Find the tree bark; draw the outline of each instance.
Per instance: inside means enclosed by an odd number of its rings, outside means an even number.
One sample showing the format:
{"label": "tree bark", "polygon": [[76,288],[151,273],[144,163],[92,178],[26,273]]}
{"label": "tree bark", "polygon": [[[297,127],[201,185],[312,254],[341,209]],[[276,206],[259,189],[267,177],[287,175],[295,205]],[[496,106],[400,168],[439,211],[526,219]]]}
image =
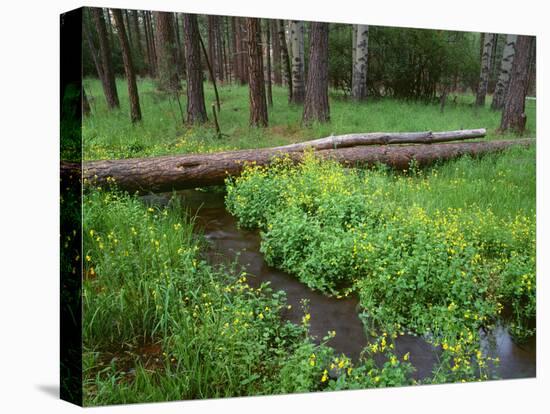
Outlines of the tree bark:
{"label": "tree bark", "polygon": [[207,32],[208,36],[207,35],[208,45],[208,59],[210,63],[212,70],[211,74],[209,70],[209,78],[210,82],[214,82],[213,76],[217,76],[215,72],[217,67],[216,62],[217,62],[216,51],[217,51],[216,44],[216,16],[208,15],[207,18],[207,24],[208,28]]}
{"label": "tree bark", "polygon": [[267,127],[268,123],[268,119],[264,78],[262,57],[261,38],[261,26],[260,20],[256,18],[246,18],[246,24],[248,36],[248,59],[250,115],[249,122],[251,126],[258,127]]}
{"label": "tree bark", "polygon": [[200,54],[200,50],[199,31],[198,27],[197,16],[193,14],[184,14],[184,41],[187,72],[187,122],[190,124],[200,124],[207,121],[207,115],[205,107],[203,84],[203,75]]}
{"label": "tree bark", "polygon": [[534,38],[530,36],[525,36],[519,35],[516,42],[515,55],[512,67],[509,86],[506,96],[500,126],[501,131],[511,130],[519,134],[523,133],[526,125],[525,100],[527,94],[529,74],[529,67],[532,48],[534,47]]}
{"label": "tree bark", "polygon": [[281,68],[281,50],[280,43],[279,39],[278,20],[272,19],[268,21],[269,23],[269,30],[271,31],[272,53],[273,57],[272,61],[273,81],[275,85],[280,86],[282,85]]}
{"label": "tree bark", "polygon": [[177,71],[177,61],[176,50],[177,46],[174,38],[173,17],[171,12],[162,12],[154,11],[156,23],[156,42],[157,56],[158,78],[159,90],[169,91],[176,94],[181,88]]}
{"label": "tree bark", "polygon": [[153,48],[151,44],[152,43],[150,35],[149,22],[148,12],[144,11],[143,13],[144,31],[146,47],[147,57],[148,68],[148,72],[151,77],[156,77],[155,66],[156,58],[154,54]]}
{"label": "tree bark", "polygon": [[266,63],[265,67],[266,73],[266,95],[267,103],[270,107],[273,105],[272,92],[272,75],[271,58],[271,44],[270,25],[269,20],[265,20],[265,35],[264,54],[266,58]]}
{"label": "tree bark", "polygon": [[305,98],[305,74],[304,51],[304,22],[293,20],[290,23],[290,31],[292,62],[292,92],[291,103],[302,104]]}
{"label": "tree bark", "polygon": [[115,78],[111,57],[111,48],[108,39],[107,31],[104,19],[103,9],[99,8],[91,8],[92,15],[98,32],[99,44],[103,77],[103,87],[107,103],[110,109],[116,108],[120,107]]}
{"label": "tree bark", "polygon": [[100,59],[99,53],[95,45],[94,46],[91,30],[87,19],[83,23],[83,28],[84,36],[88,44],[91,56],[97,71],[98,77],[101,81],[105,96],[107,96],[107,92],[105,90],[106,80],[105,82],[104,75],[102,65]]}
{"label": "tree bark", "polygon": [[117,32],[121,46],[124,67],[127,79],[128,91],[130,105],[131,119],[132,123],[136,123],[142,119],[135,73],[132,58],[129,42],[127,37],[122,14],[121,9],[112,9],[113,16],[115,21]]}
{"label": "tree bark", "polygon": [[489,33],[485,33],[483,43],[483,52],[481,60],[481,65],[480,78],[477,91],[476,98],[476,106],[484,106],[487,92],[490,71],[491,69],[491,58],[493,49],[493,45],[495,38],[495,34]]}
{"label": "tree bark", "polygon": [[289,55],[283,21],[277,20],[278,29],[279,41],[281,47],[283,66],[283,71],[285,81],[288,87],[288,98],[289,102],[292,102],[293,93],[293,89],[292,78],[290,57]]}
{"label": "tree bark", "polygon": [[128,29],[129,32],[133,32],[134,40],[135,38],[134,45],[135,57],[134,62],[136,70],[141,75],[143,75],[143,53],[141,39],[141,35],[139,25],[139,18],[137,10],[131,10],[131,23]]}
{"label": "tree bark", "polygon": [[240,73],[241,71],[240,64],[240,59],[239,52],[240,54],[239,40],[238,25],[236,17],[231,17],[231,28],[232,33],[231,40],[233,53],[232,56],[232,61],[233,77],[236,81],[241,79]]}
{"label": "tree bark", "polygon": [[[278,156],[285,155],[296,163],[302,160],[304,152],[286,152],[274,149],[236,151],[213,154],[182,155],[147,158],[85,162],[83,166],[83,178],[85,184],[107,185],[112,178],[118,187],[129,192],[164,192],[181,189],[223,184],[227,176],[238,176],[246,164],[253,162],[257,165],[268,165]],[[534,139],[510,140],[463,143],[426,144],[406,146],[354,147],[316,151],[316,155],[325,159],[331,159],[350,167],[375,165],[382,163],[398,170],[407,170],[413,159],[419,167],[427,166],[439,161],[445,161],[465,155],[476,157],[489,153],[501,151],[512,146],[528,146],[534,144]],[[72,172],[77,164],[66,163],[62,165],[62,174]]]}
{"label": "tree bark", "polygon": [[368,25],[357,25],[356,27],[355,48],[353,69],[352,76],[352,98],[357,101],[364,101],[367,97],[367,83],[366,85],[367,77],[368,55]]}
{"label": "tree bark", "polygon": [[515,53],[515,43],[518,35],[509,34],[506,38],[506,43],[503,50],[499,76],[493,97],[491,108],[495,110],[499,110],[503,108],[504,104],[504,101],[509,83],[512,66]]}
{"label": "tree bark", "polygon": [[320,22],[312,22],[310,34],[310,50],[306,92],[302,122],[307,125],[315,121],[322,123],[330,121],[330,113],[328,95],[328,54],[329,24]]}

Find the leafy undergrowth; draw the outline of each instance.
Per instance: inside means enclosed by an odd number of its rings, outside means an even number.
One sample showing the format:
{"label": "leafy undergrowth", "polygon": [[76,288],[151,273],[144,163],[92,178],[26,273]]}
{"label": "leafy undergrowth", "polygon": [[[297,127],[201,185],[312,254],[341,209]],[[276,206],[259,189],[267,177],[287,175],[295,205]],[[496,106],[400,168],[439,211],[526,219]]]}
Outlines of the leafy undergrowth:
{"label": "leafy undergrowth", "polygon": [[284,158],[270,168],[250,165],[241,177],[227,181],[226,207],[237,217],[242,227],[261,229],[262,249],[268,263],[295,275],[306,284],[327,294],[340,296],[358,292],[362,309],[361,316],[369,331],[384,331],[394,336],[405,330],[413,331],[442,349],[442,356],[432,378],[433,383],[487,378],[489,359],[480,349],[479,329],[489,329],[504,316],[503,307],[510,308],[511,314],[506,320],[509,331],[518,342],[534,334],[532,324],[535,314],[535,149],[513,149],[502,155],[492,155],[480,160],[465,158],[425,171],[412,168],[406,173],[393,173],[382,168],[362,171],[344,168],[335,163],[321,161],[311,154],[297,167]]}
{"label": "leafy undergrowth", "polygon": [[201,239],[192,233],[193,223],[175,199],[165,208],[148,207],[136,197],[115,191],[95,189],[84,194],[84,216],[83,354],[85,405],[94,405],[269,394],[388,386],[410,384],[411,364],[394,354],[392,344],[382,336],[375,344],[377,353],[383,355],[382,364],[374,362],[374,352],[368,353],[356,366],[344,355],[338,355],[326,343],[335,333],[329,333],[319,344],[308,333],[310,315],[305,307],[302,325],[295,325],[283,319],[280,314],[287,307],[284,292],[273,292],[267,284],[252,289],[246,282],[246,275],[233,268],[213,268],[200,257]]}

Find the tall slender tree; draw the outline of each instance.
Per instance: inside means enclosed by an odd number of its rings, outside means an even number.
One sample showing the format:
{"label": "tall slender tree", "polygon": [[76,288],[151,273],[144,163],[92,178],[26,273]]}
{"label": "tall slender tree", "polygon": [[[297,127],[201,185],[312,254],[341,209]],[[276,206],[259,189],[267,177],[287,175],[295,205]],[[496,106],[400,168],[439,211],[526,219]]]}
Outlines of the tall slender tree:
{"label": "tall slender tree", "polygon": [[315,121],[322,122],[328,122],[330,119],[330,113],[328,95],[328,54],[329,24],[320,22],[312,22],[310,34],[310,47],[308,71],[306,91],[303,116],[302,120],[305,125],[310,124]]}
{"label": "tall slender tree", "polygon": [[268,105],[273,106],[272,91],[272,81],[271,76],[272,72],[271,57],[271,44],[270,27],[269,20],[265,20],[265,28],[264,35],[265,33],[264,42],[264,53],[266,60],[265,68],[266,74],[266,93],[267,101]]}
{"label": "tall slender tree", "polygon": [[100,55],[101,57],[101,66],[103,75],[103,88],[109,109],[117,108],[120,107],[111,55],[111,48],[105,23],[103,10],[100,8],[91,8],[91,11],[98,34]]}
{"label": "tall slender tree", "polygon": [[155,11],[156,33],[157,60],[158,74],[158,83],[159,89],[174,92],[179,91],[181,88],[177,71],[177,62],[176,51],[177,47],[174,36],[173,17],[172,13]]}
{"label": "tall slender tree", "polygon": [[153,16],[151,11],[146,11],[145,13],[147,25],[146,26],[146,30],[148,30],[149,46],[151,53],[151,57],[150,55],[151,60],[152,76],[157,78],[158,74],[158,66],[157,49],[155,44],[155,40],[153,26]]}
{"label": "tall slender tree", "polygon": [[128,27],[128,32],[133,32],[134,44],[133,52],[134,60],[134,65],[136,72],[143,76],[144,72],[144,57],[142,46],[141,36],[139,24],[139,18],[137,10],[130,10],[130,23]]}
{"label": "tall slender tree", "polygon": [[240,57],[241,61],[240,63],[241,71],[241,84],[245,84],[248,82],[249,74],[249,69],[248,62],[249,64],[248,55],[248,36],[245,18],[238,18],[239,25],[239,29],[240,33],[239,37],[240,41]]}
{"label": "tall slender tree", "polygon": [[216,62],[217,58],[216,54],[217,50],[216,45],[216,16],[208,15],[207,18],[207,24],[208,32],[207,30],[208,52],[208,59],[212,68],[212,74],[209,73],[210,81],[213,82],[212,76],[216,76]]}
{"label": "tall slender tree", "polygon": [[506,92],[509,84],[511,70],[515,53],[515,43],[518,35],[508,34],[506,38],[506,43],[504,47],[501,62],[499,75],[492,101],[491,108],[495,110],[503,109]]}
{"label": "tall slender tree", "polygon": [[272,61],[273,81],[275,85],[280,86],[282,85],[281,68],[281,50],[279,38],[278,27],[278,20],[272,18],[269,22],[271,34],[272,48]]}
{"label": "tall slender tree", "polygon": [[200,124],[207,121],[207,115],[205,105],[203,83],[203,74],[200,54],[201,50],[199,36],[200,36],[196,14],[183,14],[184,24],[184,44],[187,75],[187,122],[190,124]]}
{"label": "tall slender tree", "polygon": [[534,47],[534,37],[528,36],[518,35],[516,42],[515,55],[512,66],[508,90],[506,94],[500,127],[501,131],[512,130],[519,134],[523,133],[525,128],[527,117],[525,113],[525,99],[527,95],[528,88],[530,59],[532,55],[532,50]]}
{"label": "tall slender tree", "polygon": [[268,118],[265,89],[262,57],[261,38],[261,27],[260,20],[256,18],[246,18],[246,22],[248,50],[249,97],[250,107],[250,126],[265,127],[268,125]]}
{"label": "tall slender tree", "polygon": [[292,60],[292,86],[293,86],[291,102],[298,104],[303,103],[305,98],[305,71],[304,48],[304,24],[302,21],[290,20],[290,37]]}
{"label": "tall slender tree", "polygon": [[366,25],[357,25],[354,31],[356,35],[355,40],[355,48],[353,69],[352,76],[352,96],[354,100],[359,101],[365,100],[367,97],[367,83],[366,85],[367,77],[368,55],[368,39],[369,27]]}
{"label": "tall slender tree", "polygon": [[488,87],[489,75],[491,70],[491,66],[493,46],[495,39],[495,34],[489,33],[485,33],[483,37],[483,51],[481,59],[480,79],[478,85],[476,96],[476,106],[484,106]]}
{"label": "tall slender tree", "polygon": [[240,58],[239,53],[240,53],[238,28],[237,17],[232,16],[231,19],[231,30],[232,34],[231,38],[232,50],[233,50],[232,59],[233,76],[235,80],[240,80],[240,74],[241,70],[240,65]]}
{"label": "tall slender tree", "polygon": [[116,27],[118,37],[120,42],[125,72],[127,79],[128,91],[130,106],[130,112],[132,124],[140,121],[142,117],[137,86],[130,45],[127,37],[121,9],[112,9],[112,12]]}
{"label": "tall slender tree", "polygon": [[293,92],[293,88],[290,57],[287,44],[284,26],[283,22],[281,20],[277,20],[279,38],[279,42],[281,47],[283,68],[284,79],[288,87],[288,98],[289,102],[292,102]]}

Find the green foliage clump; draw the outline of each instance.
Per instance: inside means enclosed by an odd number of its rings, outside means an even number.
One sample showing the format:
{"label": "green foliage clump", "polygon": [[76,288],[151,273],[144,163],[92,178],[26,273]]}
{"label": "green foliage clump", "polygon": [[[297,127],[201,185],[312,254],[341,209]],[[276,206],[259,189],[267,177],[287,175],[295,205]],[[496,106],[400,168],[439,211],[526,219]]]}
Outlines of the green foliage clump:
{"label": "green foliage clump", "polygon": [[[228,182],[227,207],[247,227],[259,226],[262,231],[262,249],[268,263],[294,274],[305,283],[328,294],[343,296],[355,290],[359,294],[363,318],[369,329],[381,329],[393,333],[406,329],[423,336],[442,349],[441,366],[434,381],[471,379],[487,377],[487,356],[480,354],[479,330],[491,328],[499,319],[504,306],[510,306],[512,311],[509,330],[519,340],[535,333],[530,326],[535,310],[535,275],[534,271],[535,241],[534,199],[531,185],[511,188],[510,179],[502,178],[512,173],[510,166],[518,152],[513,151],[508,155],[477,160],[462,160],[427,172],[411,170],[408,174],[394,174],[380,170],[363,171],[347,170],[333,162],[322,162],[311,154],[298,166],[292,167],[288,161],[281,161],[272,168],[250,166],[241,177]],[[523,207],[512,210],[498,209],[500,199],[521,200]],[[460,178],[466,173],[483,177],[489,169],[499,178],[486,182],[481,178],[466,181]],[[534,182],[533,151],[523,149],[528,173],[533,174],[529,182]],[[458,181],[464,186],[462,198],[444,192]],[[483,193],[483,186],[493,190]],[[414,202],[407,195],[414,192]]]}
{"label": "green foliage clump", "polygon": [[[274,394],[285,392],[356,388],[367,383],[362,374],[357,378],[349,375],[357,367],[355,376],[371,366],[370,374],[378,377],[374,385],[398,385],[408,382],[409,364],[398,362],[392,352],[392,363],[380,371],[366,358],[354,366],[344,355],[338,356],[326,343],[335,333],[329,334],[320,344],[308,334],[310,315],[305,308],[302,324],[296,325],[281,318],[287,306],[284,291],[273,292],[267,283],[253,289],[248,283],[246,274],[231,268],[212,268],[200,255],[201,239],[192,232],[193,224],[174,197],[165,208],[147,206],[136,197],[124,193],[96,188],[84,193],[83,250],[84,258],[83,309],[84,384],[86,405]],[[337,365],[339,371],[328,376],[331,365]],[[311,354],[319,356],[312,364]]]}

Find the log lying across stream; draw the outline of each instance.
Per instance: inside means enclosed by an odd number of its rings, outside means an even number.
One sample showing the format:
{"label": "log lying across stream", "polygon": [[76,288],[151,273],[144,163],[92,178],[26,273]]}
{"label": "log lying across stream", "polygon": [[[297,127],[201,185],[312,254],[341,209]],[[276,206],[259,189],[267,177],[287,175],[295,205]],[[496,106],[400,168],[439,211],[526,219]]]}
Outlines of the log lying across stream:
{"label": "log lying across stream", "polygon": [[[246,164],[253,162],[257,165],[268,165],[277,156],[286,155],[296,162],[300,161],[304,155],[304,148],[313,147],[317,156],[335,160],[347,166],[367,166],[381,163],[400,170],[407,169],[414,158],[418,166],[426,166],[437,162],[468,155],[476,157],[488,153],[500,151],[515,145],[527,146],[535,143],[533,139],[523,139],[461,143],[425,143],[475,138],[485,136],[485,129],[433,133],[429,132],[415,133],[394,133],[356,134],[348,136],[332,137],[274,148],[232,151],[208,154],[173,155],[156,157],[84,162],[82,167],[84,180],[102,185],[113,179],[119,188],[131,192],[162,192],[204,186],[223,184],[225,178],[229,176],[238,176]],[[385,144],[398,143],[421,143],[417,145],[402,145],[394,146],[384,145],[372,146],[381,143]],[[62,165],[62,169],[69,170],[76,166]]]}

